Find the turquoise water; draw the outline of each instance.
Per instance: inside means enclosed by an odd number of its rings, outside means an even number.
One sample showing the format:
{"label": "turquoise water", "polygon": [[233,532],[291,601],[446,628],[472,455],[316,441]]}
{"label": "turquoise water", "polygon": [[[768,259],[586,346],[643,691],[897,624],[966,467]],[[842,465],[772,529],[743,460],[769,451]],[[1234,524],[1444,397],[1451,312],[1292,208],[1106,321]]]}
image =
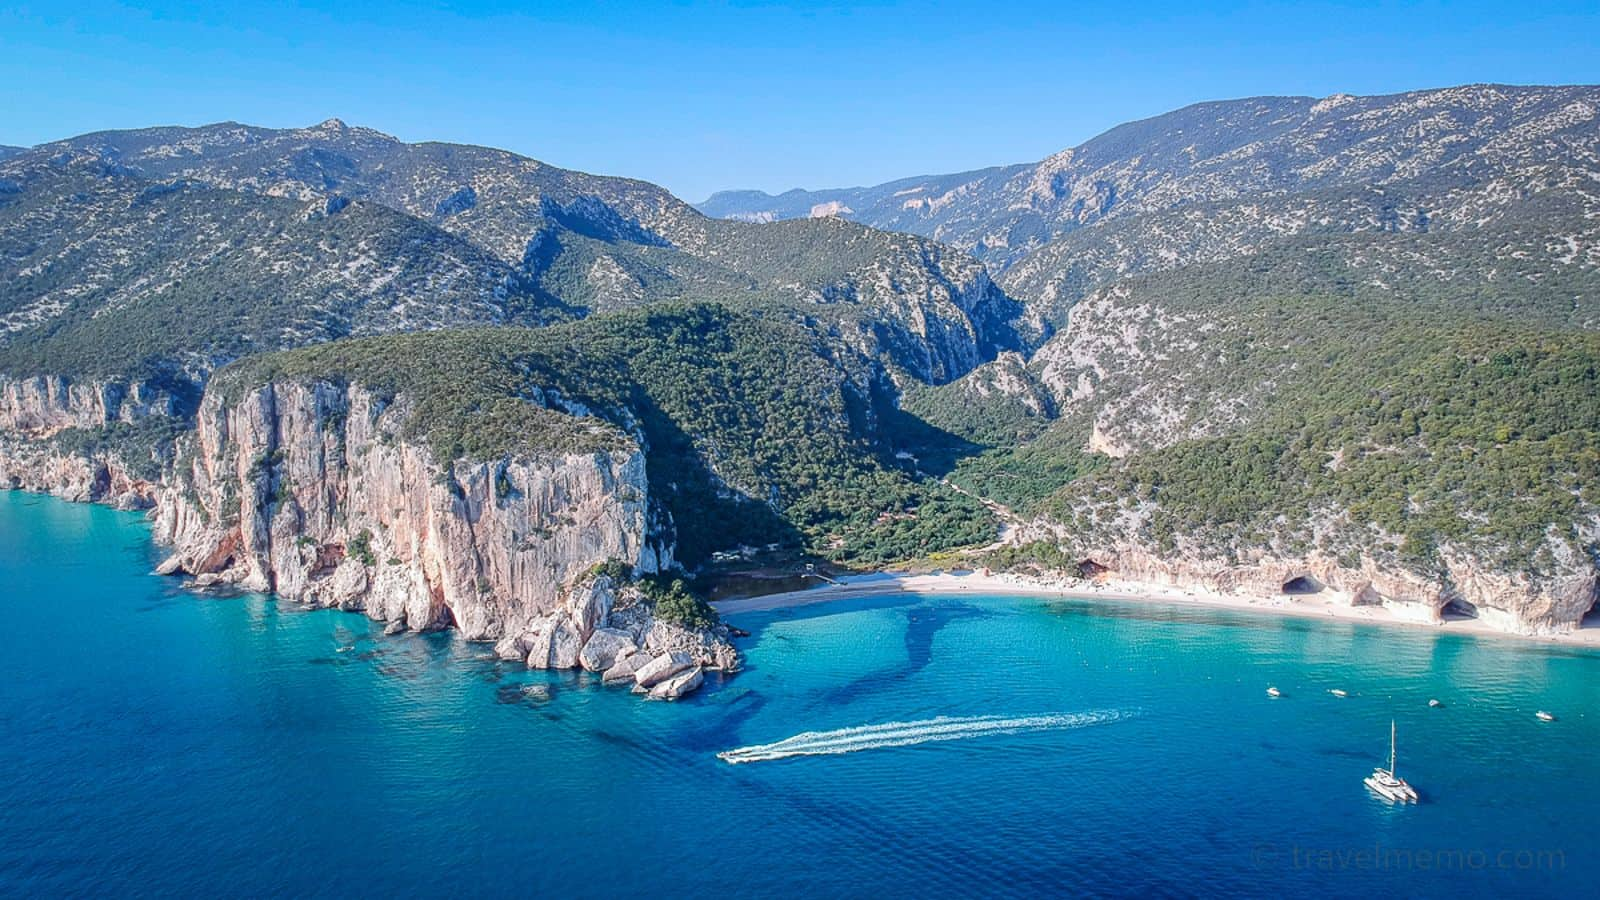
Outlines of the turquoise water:
{"label": "turquoise water", "polygon": [[[1303,895],[1394,890],[1410,895],[1585,893],[1591,889],[1600,832],[1600,655],[1512,642],[1184,609],[982,596],[861,601],[736,618],[748,630],[749,670],[680,704],[647,703],[579,676],[531,673],[487,659],[486,648],[443,635],[387,637],[360,615],[298,609],[257,595],[191,595],[148,573],[156,552],[138,515],[0,491],[0,609],[7,627],[0,678],[0,894],[38,896],[124,891],[180,895],[351,894],[642,896],[1037,895],[1041,893]],[[1425,793],[1422,806],[1393,809],[1367,795],[1360,781],[1386,752],[1390,715],[1399,720],[1402,772]],[[777,743],[804,732],[834,732],[750,754],[777,757],[731,766],[717,752]],[[548,700],[525,696],[527,684],[544,685]],[[1559,722],[1536,722],[1535,709],[1556,711]],[[790,756],[792,749],[851,751]]]}

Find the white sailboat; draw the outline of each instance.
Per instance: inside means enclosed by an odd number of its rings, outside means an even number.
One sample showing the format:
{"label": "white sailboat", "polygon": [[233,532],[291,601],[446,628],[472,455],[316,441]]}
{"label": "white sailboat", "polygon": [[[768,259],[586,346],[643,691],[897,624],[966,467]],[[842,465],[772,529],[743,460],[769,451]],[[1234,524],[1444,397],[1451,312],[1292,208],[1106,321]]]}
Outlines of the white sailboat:
{"label": "white sailboat", "polygon": [[1391,752],[1388,768],[1376,767],[1372,774],[1364,779],[1364,783],[1377,794],[1393,802],[1404,803],[1417,803],[1420,795],[1405,780],[1398,777],[1395,771],[1396,759],[1395,722],[1391,720]]}

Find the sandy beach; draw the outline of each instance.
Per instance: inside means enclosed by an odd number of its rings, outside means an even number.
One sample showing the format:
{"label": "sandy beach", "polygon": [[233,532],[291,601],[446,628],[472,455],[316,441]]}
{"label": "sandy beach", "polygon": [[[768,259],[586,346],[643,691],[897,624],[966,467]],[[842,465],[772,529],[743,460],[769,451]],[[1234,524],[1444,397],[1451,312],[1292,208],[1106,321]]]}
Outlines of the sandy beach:
{"label": "sandy beach", "polygon": [[1198,606],[1273,615],[1317,618],[1426,629],[1444,633],[1508,638],[1548,644],[1600,648],[1600,627],[1588,627],[1560,635],[1527,635],[1499,630],[1476,620],[1462,619],[1435,622],[1422,619],[1426,612],[1414,606],[1348,606],[1338,594],[1258,596],[1114,581],[1101,583],[1035,578],[1011,574],[986,574],[976,572],[880,573],[847,577],[809,589],[717,601],[712,604],[721,614],[728,615],[809,605],[857,597],[905,593],[932,594],[1006,594],[1057,597],[1091,601],[1099,599],[1178,606]]}

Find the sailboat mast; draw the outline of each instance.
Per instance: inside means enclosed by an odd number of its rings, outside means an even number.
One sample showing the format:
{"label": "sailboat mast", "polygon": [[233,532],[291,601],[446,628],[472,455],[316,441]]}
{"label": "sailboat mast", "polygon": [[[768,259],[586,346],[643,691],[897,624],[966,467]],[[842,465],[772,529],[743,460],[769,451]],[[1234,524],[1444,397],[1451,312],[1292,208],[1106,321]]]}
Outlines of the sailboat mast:
{"label": "sailboat mast", "polygon": [[1390,765],[1389,769],[1391,776],[1395,775],[1396,754],[1395,749],[1395,722],[1392,718],[1391,723],[1391,750]]}

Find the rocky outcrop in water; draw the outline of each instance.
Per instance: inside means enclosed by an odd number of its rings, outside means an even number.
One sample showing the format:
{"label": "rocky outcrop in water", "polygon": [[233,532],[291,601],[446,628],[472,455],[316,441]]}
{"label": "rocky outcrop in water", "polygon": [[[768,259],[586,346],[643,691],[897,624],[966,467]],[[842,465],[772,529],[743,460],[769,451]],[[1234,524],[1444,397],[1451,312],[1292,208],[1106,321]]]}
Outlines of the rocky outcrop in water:
{"label": "rocky outcrop in water", "polygon": [[736,671],[742,663],[724,628],[694,629],[654,617],[641,587],[604,574],[591,574],[566,590],[557,609],[530,622],[522,631],[507,634],[496,643],[496,652],[502,659],[523,661],[532,669],[581,669],[602,673],[605,683],[634,682],[638,691],[657,699],[678,699],[702,685],[704,670]]}

